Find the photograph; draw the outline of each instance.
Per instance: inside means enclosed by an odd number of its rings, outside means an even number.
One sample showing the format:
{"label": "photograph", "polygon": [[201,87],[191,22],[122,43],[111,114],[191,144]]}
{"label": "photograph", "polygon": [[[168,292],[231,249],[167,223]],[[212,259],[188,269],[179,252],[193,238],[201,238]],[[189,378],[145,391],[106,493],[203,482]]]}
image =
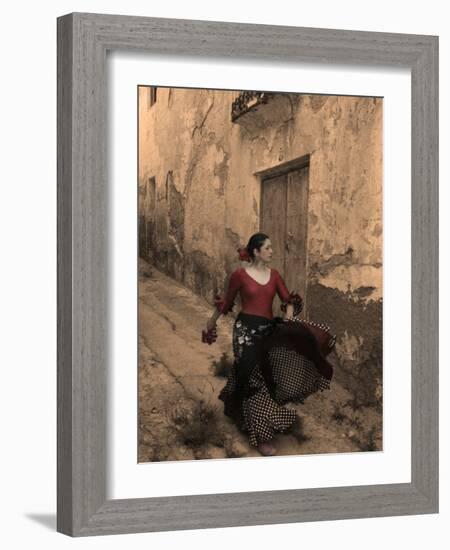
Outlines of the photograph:
{"label": "photograph", "polygon": [[383,429],[383,98],[267,91],[178,88],[142,83],[137,87],[138,227],[138,463],[149,462],[383,451]]}

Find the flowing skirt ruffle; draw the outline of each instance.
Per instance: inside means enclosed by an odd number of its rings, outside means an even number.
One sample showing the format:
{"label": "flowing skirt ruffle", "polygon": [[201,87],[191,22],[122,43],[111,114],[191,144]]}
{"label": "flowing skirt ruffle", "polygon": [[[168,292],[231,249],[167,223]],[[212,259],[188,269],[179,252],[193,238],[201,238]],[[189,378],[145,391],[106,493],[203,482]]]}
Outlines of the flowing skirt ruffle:
{"label": "flowing skirt ruffle", "polygon": [[250,444],[256,446],[260,443],[270,441],[277,433],[287,431],[297,420],[297,413],[295,409],[282,406],[287,403],[303,403],[305,398],[318,391],[329,389],[333,370],[326,357],[334,345],[335,339],[327,326],[298,320],[286,321],[279,317],[270,319],[240,312],[234,324],[233,331],[233,345],[234,361],[226,384],[218,396],[224,403],[224,413],[232,418],[241,431],[248,434]]}

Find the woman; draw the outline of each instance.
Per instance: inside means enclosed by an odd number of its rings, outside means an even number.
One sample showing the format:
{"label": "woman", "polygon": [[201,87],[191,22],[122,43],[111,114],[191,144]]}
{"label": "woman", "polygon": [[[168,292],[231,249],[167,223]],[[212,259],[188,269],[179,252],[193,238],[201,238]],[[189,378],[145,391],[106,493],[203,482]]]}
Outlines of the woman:
{"label": "woman", "polygon": [[[216,310],[207,323],[207,335],[205,341],[212,343],[216,336],[216,322],[221,314],[225,315],[233,308],[236,295],[240,292],[242,308],[235,321],[233,329],[233,345],[234,361],[227,383],[218,396],[224,403],[224,413],[233,419],[242,431],[248,433],[250,444],[256,447],[262,455],[271,456],[277,451],[270,442],[277,432],[284,432],[296,422],[298,413],[293,409],[286,408],[281,405],[288,402],[302,403],[307,396],[319,390],[328,389],[333,370],[325,357],[331,350],[335,340],[326,326],[307,322],[296,318],[302,308],[302,299],[297,293],[289,292],[278,271],[269,267],[272,257],[272,246],[269,237],[263,233],[256,233],[249,240],[247,247],[239,250],[240,259],[250,261],[250,267],[236,269],[231,275],[225,298],[215,297]],[[275,294],[279,296],[284,317],[273,317],[272,305]]]}

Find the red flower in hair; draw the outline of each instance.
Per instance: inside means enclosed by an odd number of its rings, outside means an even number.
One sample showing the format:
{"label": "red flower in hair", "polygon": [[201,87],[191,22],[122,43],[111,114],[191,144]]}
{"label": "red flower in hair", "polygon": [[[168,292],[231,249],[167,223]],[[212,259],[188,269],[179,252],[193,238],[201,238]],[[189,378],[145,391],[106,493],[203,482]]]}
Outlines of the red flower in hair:
{"label": "red flower in hair", "polygon": [[239,255],[239,259],[242,261],[246,261],[250,262],[251,260],[247,247],[242,247],[238,249]]}

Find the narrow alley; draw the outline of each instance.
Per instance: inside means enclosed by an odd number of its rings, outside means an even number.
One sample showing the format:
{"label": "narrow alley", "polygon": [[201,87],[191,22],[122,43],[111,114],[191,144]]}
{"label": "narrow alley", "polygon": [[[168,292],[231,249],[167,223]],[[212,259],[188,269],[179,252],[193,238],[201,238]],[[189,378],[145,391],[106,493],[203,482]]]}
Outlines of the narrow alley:
{"label": "narrow alley", "polygon": [[[211,346],[201,343],[201,332],[212,312],[212,306],[176,281],[160,272],[140,258],[139,282],[139,462],[155,461],[250,457],[260,456],[256,449],[250,446],[246,438],[223,413],[223,404],[217,397],[226,380],[224,373],[232,361],[232,330],[234,318],[230,315],[222,316],[218,322],[218,340]],[[376,449],[375,432],[371,427],[371,410],[365,410],[363,414],[352,406],[351,395],[336,383],[332,383],[331,391],[310,396],[303,405],[286,405],[296,408],[303,422],[294,434],[278,434],[274,442],[280,455],[291,455],[337,453]]]}

